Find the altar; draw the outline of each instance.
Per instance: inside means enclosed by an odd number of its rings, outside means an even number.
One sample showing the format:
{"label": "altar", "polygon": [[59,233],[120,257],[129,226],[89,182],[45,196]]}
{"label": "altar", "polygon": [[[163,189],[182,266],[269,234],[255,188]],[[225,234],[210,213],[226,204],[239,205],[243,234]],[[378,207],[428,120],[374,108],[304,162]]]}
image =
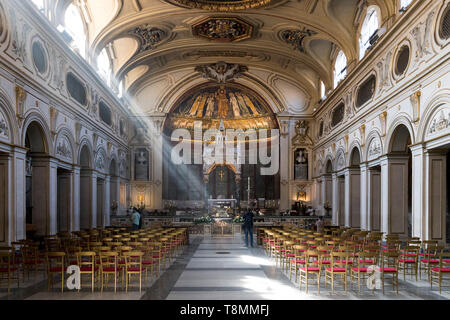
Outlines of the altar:
{"label": "altar", "polygon": [[232,216],[235,216],[235,212],[237,205],[237,200],[235,199],[208,199],[208,213],[211,217],[222,218],[228,218]]}

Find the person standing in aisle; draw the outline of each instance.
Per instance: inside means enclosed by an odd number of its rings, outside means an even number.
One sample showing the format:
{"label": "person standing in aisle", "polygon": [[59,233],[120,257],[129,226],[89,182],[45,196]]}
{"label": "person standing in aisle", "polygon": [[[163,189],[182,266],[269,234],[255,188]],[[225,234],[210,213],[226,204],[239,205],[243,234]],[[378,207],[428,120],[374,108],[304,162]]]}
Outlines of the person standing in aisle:
{"label": "person standing in aisle", "polygon": [[244,221],[243,225],[245,238],[245,246],[248,247],[249,247],[249,236],[250,238],[250,244],[252,248],[253,246],[253,219],[254,215],[252,210],[249,209],[243,217]]}

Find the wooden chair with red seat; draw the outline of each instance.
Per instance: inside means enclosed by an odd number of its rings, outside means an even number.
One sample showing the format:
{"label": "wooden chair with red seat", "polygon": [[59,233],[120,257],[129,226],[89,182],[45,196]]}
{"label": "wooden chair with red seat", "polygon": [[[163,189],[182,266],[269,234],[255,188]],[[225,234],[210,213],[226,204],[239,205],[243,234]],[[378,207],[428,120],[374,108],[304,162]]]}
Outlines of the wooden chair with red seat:
{"label": "wooden chair with red seat", "polygon": [[77,265],[78,263],[76,254],[83,251],[83,248],[80,246],[73,246],[75,247],[70,247],[66,249],[66,261],[68,265]]}
{"label": "wooden chair with red seat", "polygon": [[320,294],[320,284],[322,269],[321,263],[321,259],[317,250],[309,250],[304,253],[305,258],[305,262],[304,266],[299,268],[299,289],[301,290],[303,282],[306,286],[306,293],[308,293],[308,289],[310,277],[310,275],[314,275],[317,285],[318,290],[318,294]]}
{"label": "wooden chair with red seat", "polygon": [[118,262],[119,266],[125,267],[126,262],[125,259],[125,253],[133,250],[132,249],[132,248],[133,247],[124,245],[125,246],[116,247],[116,250],[119,254]]}
{"label": "wooden chair with red seat", "polygon": [[46,252],[55,251],[62,251],[61,242],[61,240],[55,236],[44,237],[45,246],[45,250]]}
{"label": "wooden chair with red seat", "polygon": [[148,274],[149,269],[150,271],[150,281],[151,283],[153,279],[154,269],[155,264],[156,266],[156,262],[153,258],[153,254],[151,246],[146,245],[148,246],[142,246],[137,248],[137,250],[142,252],[144,253],[142,263],[143,269],[145,269],[145,284],[147,284]]}
{"label": "wooden chair with red seat", "polygon": [[332,294],[334,293],[334,288],[335,276],[341,277],[343,279],[345,291],[347,294],[347,280],[349,260],[350,257],[348,252],[331,252],[331,265],[325,268],[325,287],[327,287],[327,279],[330,279]]}
{"label": "wooden chair with red seat", "polygon": [[287,241],[286,237],[282,235],[280,235],[276,237],[276,244],[274,248],[274,255],[276,266],[278,266],[278,262],[280,263],[280,267],[282,265],[283,255],[283,254],[285,251],[285,241]]}
{"label": "wooden chair with red seat", "polygon": [[111,247],[112,251],[116,251],[120,252],[120,247],[124,246],[125,245],[121,242],[110,242],[109,245]]}
{"label": "wooden chair with red seat", "polygon": [[162,251],[162,244],[159,242],[154,242],[150,244],[150,248],[152,253],[152,260],[154,260],[155,261],[158,268],[157,276],[158,274],[158,277],[161,271],[161,266],[163,262],[164,258],[164,254]]}
{"label": "wooden chair with red seat", "polygon": [[76,254],[77,260],[77,264],[80,269],[80,287],[78,290],[79,292],[82,286],[82,276],[85,275],[90,275],[91,279],[91,289],[93,293],[95,289],[95,275],[99,269],[97,265],[96,264],[96,256],[97,256],[96,252],[92,251],[85,251],[83,252],[77,252]]}
{"label": "wooden chair with red seat", "polygon": [[415,246],[406,246],[405,248],[401,249],[400,253],[399,264],[399,269],[403,272],[404,278],[404,280],[406,280],[406,276],[407,274],[411,275],[415,275],[416,281],[418,280],[418,265],[419,247]]}
{"label": "wooden chair with red seat", "polygon": [[430,280],[430,276],[431,268],[439,265],[439,257],[438,259],[439,254],[443,253],[443,251],[445,247],[440,245],[434,244],[429,244],[425,246],[423,254],[418,255],[422,257],[419,261],[419,270],[420,280],[421,278],[423,269],[427,274],[427,278],[429,282]]}
{"label": "wooden chair with red seat", "polygon": [[294,256],[294,258],[289,260],[290,278],[291,281],[292,279],[292,271],[295,270],[295,275],[294,282],[297,282],[298,271],[300,266],[304,266],[305,264],[305,258],[304,254],[308,249],[309,248],[305,245],[294,245],[292,248]]}
{"label": "wooden chair with red seat", "polygon": [[320,253],[319,255],[321,258],[322,259],[321,264],[323,267],[329,267],[331,264],[331,252],[333,252],[332,248],[328,247],[330,246],[322,245],[321,245],[316,248],[316,250]]}
{"label": "wooden chair with red seat", "polygon": [[18,265],[14,263],[14,254],[12,250],[0,250],[0,274],[2,275],[1,279],[3,279],[3,275],[6,275],[8,284],[8,293],[10,292],[11,284],[11,279],[13,279],[14,272],[15,274],[16,272],[17,280],[17,287],[19,288],[20,282],[19,284],[20,278],[19,273],[20,275],[20,273]]}
{"label": "wooden chair with red seat", "polygon": [[163,267],[165,268],[168,261],[170,265],[171,259],[171,248],[169,238],[165,236],[164,236],[160,238],[161,248],[161,252],[163,255]]}
{"label": "wooden chair with red seat", "polygon": [[140,251],[130,251],[124,253],[125,261],[125,276],[126,288],[126,292],[128,292],[128,288],[131,276],[136,275],[140,276],[139,277],[139,292],[141,292],[142,284],[142,272],[143,268],[142,263],[142,258],[144,255],[144,253]]}
{"label": "wooden chair with red seat", "polygon": [[377,265],[379,254],[378,252],[364,251],[366,252],[359,252],[359,256],[354,265],[351,269],[350,273],[351,289],[353,284],[353,280],[356,280],[358,285],[358,295],[361,291],[361,280],[365,280],[371,275],[367,272],[369,271],[369,267]]}
{"label": "wooden chair with red seat", "polygon": [[450,280],[450,252],[443,252],[438,255],[439,261],[439,266],[431,268],[430,277],[430,281],[431,291],[433,283],[435,283],[439,285],[439,291],[441,295],[442,293],[442,287],[444,287],[441,282]]}
{"label": "wooden chair with red seat", "polygon": [[[117,282],[122,272],[123,268],[119,266],[118,262],[119,254],[118,252],[100,252],[100,265],[101,287],[101,292],[103,292],[105,276],[106,276],[106,288],[108,285],[109,281],[109,277],[111,274],[114,278],[114,292],[117,293]],[[122,288],[124,283],[124,278],[122,275]]]}
{"label": "wooden chair with red seat", "polygon": [[44,265],[44,261],[41,257],[38,245],[33,243],[23,245],[22,250],[22,261],[23,277],[25,277],[26,272],[28,279],[31,269],[35,278],[39,270],[39,267]]}
{"label": "wooden chair with red seat", "polygon": [[65,280],[65,274],[66,270],[65,265],[65,259],[66,255],[65,252],[48,252],[45,254],[46,258],[47,271],[48,281],[48,289],[50,292],[50,288],[53,288],[53,276],[57,275],[61,275],[61,292],[65,291],[64,290]]}
{"label": "wooden chair with red seat", "polygon": [[287,271],[289,263],[289,260],[295,258],[295,254],[293,251],[294,241],[286,240],[285,242],[284,240],[284,245],[283,252],[281,252],[282,265],[282,269],[283,271]]}
{"label": "wooden chair with red seat", "polygon": [[386,276],[391,276],[392,280],[393,288],[396,288],[396,292],[398,295],[398,286],[399,284],[398,279],[399,265],[398,267],[399,261],[399,253],[395,251],[382,251],[381,264],[380,272],[381,272],[382,289],[383,295],[385,292],[385,284]]}

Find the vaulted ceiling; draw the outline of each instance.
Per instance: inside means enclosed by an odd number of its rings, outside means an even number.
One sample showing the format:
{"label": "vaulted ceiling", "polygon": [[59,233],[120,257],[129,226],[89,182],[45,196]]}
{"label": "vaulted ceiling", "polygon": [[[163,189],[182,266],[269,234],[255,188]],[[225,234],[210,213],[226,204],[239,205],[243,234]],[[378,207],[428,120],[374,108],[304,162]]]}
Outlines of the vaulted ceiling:
{"label": "vaulted ceiling", "polygon": [[311,114],[320,97],[320,79],[324,82],[327,89],[333,89],[333,60],[338,50],[343,50],[349,63],[357,60],[358,9],[362,1],[380,6],[383,23],[393,16],[396,10],[393,0],[227,0],[86,0],[86,5],[92,18],[89,28],[91,52],[98,54],[104,47],[111,46],[113,69],[116,78],[124,81],[128,94],[136,99],[144,113],[152,113],[158,106],[151,103],[161,98],[154,92],[166,90],[176,82],[183,81],[196,74],[195,69],[198,65],[221,61],[246,65],[249,76],[269,85],[279,81],[280,95],[289,96],[293,104],[305,104],[301,107],[293,107],[294,113]]}

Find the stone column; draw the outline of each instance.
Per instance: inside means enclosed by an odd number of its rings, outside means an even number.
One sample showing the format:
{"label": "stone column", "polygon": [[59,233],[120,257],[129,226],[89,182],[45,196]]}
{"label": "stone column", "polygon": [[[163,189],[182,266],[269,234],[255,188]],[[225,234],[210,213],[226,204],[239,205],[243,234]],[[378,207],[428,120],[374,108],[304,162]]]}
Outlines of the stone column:
{"label": "stone column", "polygon": [[26,179],[25,175],[26,169],[26,150],[19,147],[16,147],[12,150],[11,157],[8,157],[8,183],[4,186],[9,192],[8,197],[9,209],[8,207],[9,217],[12,217],[7,239],[7,246],[11,242],[26,239]]}
{"label": "stone column", "polygon": [[326,185],[325,176],[322,176],[321,179],[321,186],[320,184],[321,189],[320,191],[321,197],[321,201],[320,205],[323,206],[326,201]]}
{"label": "stone column", "polygon": [[72,205],[73,205],[71,221],[71,230],[69,231],[80,231],[80,167],[76,166],[74,166],[72,173],[73,177],[72,182],[73,182],[72,189]]}
{"label": "stone column", "polygon": [[332,224],[335,225],[339,225],[339,197],[338,182],[338,178],[336,173],[332,174],[332,205],[331,203],[332,209]]}
{"label": "stone column", "polygon": [[[152,187],[153,191],[153,207],[158,210],[163,210],[163,200],[162,202],[163,195],[162,191],[163,171],[163,154],[162,135],[158,134],[153,139],[155,144],[152,149],[153,169],[153,181],[154,183]],[[170,159],[167,160],[170,161]]]}
{"label": "stone column", "polygon": [[289,184],[290,179],[289,174],[289,134],[281,134],[280,137],[280,169],[280,211],[291,209],[290,201]]}
{"label": "stone column", "polygon": [[338,225],[341,226],[345,226],[346,224],[346,219],[345,221],[346,213],[346,209],[345,211],[346,205],[345,180],[345,176],[341,172],[337,177],[338,200]]}
{"label": "stone column", "polygon": [[361,230],[369,230],[368,227],[367,201],[368,197],[367,189],[368,177],[368,167],[366,163],[360,165],[360,220]]}
{"label": "stone column", "polygon": [[426,228],[424,229],[426,206],[426,186],[427,182],[426,163],[426,148],[422,145],[417,145],[410,148],[412,155],[412,230],[412,237],[419,237],[424,240],[429,240],[424,237],[426,234]]}
{"label": "stone column", "polygon": [[111,197],[110,193],[111,189],[110,182],[110,176],[106,176],[105,178],[104,187],[104,193],[103,210],[104,214],[103,219],[103,227],[110,226],[110,218],[111,212],[110,214],[111,202]]}

